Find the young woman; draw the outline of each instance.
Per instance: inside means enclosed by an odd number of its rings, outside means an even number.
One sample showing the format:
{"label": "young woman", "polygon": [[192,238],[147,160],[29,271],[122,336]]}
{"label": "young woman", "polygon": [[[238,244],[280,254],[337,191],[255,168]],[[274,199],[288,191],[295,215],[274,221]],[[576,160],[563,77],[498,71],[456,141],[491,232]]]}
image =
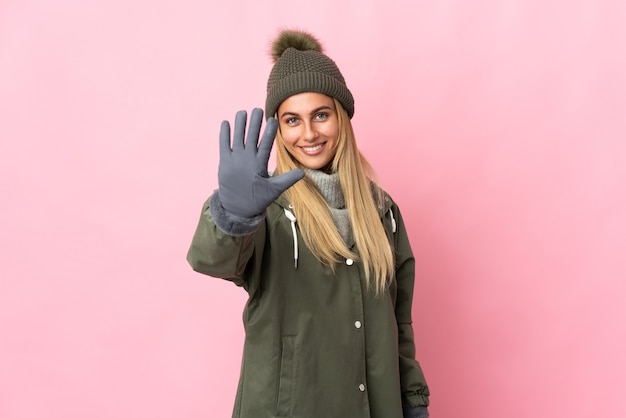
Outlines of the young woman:
{"label": "young woman", "polygon": [[[249,298],[244,311],[245,342],[243,361],[233,417],[255,418],[274,417],[313,418],[422,418],[428,416],[429,391],[416,357],[411,315],[414,281],[414,260],[401,214],[391,198],[376,185],[371,167],[359,152],[350,121],[354,111],[354,99],[334,61],[324,54],[319,41],[306,32],[282,31],[272,45],[274,65],[268,80],[265,113],[268,119],[260,141],[263,110],[253,109],[246,135],[247,113],[237,112],[232,141],[229,122],[221,123],[218,188],[205,204],[187,258],[195,271],[229,280],[246,290]],[[267,174],[268,160],[275,139],[277,146],[277,166],[273,175]]]}

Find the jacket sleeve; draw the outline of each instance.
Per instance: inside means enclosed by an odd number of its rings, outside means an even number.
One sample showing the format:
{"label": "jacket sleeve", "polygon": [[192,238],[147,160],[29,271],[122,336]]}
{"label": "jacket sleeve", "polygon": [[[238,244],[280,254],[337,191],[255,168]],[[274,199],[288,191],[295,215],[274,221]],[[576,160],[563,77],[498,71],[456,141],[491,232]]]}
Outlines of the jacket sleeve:
{"label": "jacket sleeve", "polygon": [[[204,204],[200,218],[187,255],[187,259],[193,270],[214,277],[226,279],[248,290],[248,285],[244,279],[244,274],[247,265],[255,250],[255,243],[264,242],[265,224],[262,217],[253,224],[243,225],[236,222],[226,222],[229,228],[225,228],[225,220],[218,195],[214,193]],[[215,216],[222,217],[217,226]],[[225,229],[237,232],[226,233]]]}
{"label": "jacket sleeve", "polygon": [[395,216],[396,225],[395,244],[397,293],[395,310],[398,327],[398,337],[399,363],[403,403],[406,407],[428,406],[430,393],[423,373],[419,363],[415,358],[416,352],[415,347],[414,332],[412,324],[412,308],[415,273],[415,261],[402,217],[398,208],[394,205],[393,209]]}

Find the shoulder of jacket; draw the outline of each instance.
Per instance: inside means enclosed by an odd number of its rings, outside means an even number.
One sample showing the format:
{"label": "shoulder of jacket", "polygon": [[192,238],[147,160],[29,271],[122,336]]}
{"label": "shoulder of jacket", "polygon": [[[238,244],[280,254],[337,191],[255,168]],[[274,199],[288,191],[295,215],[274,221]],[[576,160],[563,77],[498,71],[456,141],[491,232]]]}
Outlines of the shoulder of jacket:
{"label": "shoulder of jacket", "polygon": [[266,221],[269,225],[273,225],[277,221],[285,216],[285,211],[293,212],[292,206],[284,193],[271,204],[269,206],[266,211]]}
{"label": "shoulder of jacket", "polygon": [[272,204],[272,205],[276,205],[281,208],[284,209],[290,209],[291,207],[291,203],[287,197],[285,193],[282,193]]}
{"label": "shoulder of jacket", "polygon": [[395,204],[391,197],[386,191],[372,181],[371,186],[373,197],[379,213],[381,217],[384,217],[385,215]]}

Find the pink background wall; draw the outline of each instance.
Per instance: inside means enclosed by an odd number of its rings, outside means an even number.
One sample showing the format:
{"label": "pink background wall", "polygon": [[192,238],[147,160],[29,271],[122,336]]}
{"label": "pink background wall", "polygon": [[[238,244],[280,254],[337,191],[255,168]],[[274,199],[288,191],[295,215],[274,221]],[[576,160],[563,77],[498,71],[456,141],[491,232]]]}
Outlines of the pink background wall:
{"label": "pink background wall", "polygon": [[216,186],[218,123],[243,108],[263,105],[266,78],[270,68],[266,47],[280,25],[302,27],[317,33],[340,66],[356,98],[355,127],[363,150],[378,170],[384,185],[402,206],[419,263],[414,313],[419,357],[432,387],[432,418],[624,417],[626,310],[626,7],[624,1],[484,0],[469,2],[458,0],[389,2],[320,0],[313,2],[233,1],[217,7],[204,1],[166,1],[2,0],[0,10],[0,418],[230,417],[241,355],[243,291],[227,283],[193,273],[184,260],[202,202]]}

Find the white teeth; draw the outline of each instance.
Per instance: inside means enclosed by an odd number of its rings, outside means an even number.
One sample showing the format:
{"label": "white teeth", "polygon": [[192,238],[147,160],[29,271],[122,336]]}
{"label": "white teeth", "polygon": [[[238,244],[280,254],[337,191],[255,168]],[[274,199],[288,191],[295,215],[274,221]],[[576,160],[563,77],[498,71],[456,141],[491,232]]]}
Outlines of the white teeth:
{"label": "white teeth", "polygon": [[322,147],[322,144],[317,145],[312,147],[302,147],[302,149],[306,152],[314,152],[318,150]]}

